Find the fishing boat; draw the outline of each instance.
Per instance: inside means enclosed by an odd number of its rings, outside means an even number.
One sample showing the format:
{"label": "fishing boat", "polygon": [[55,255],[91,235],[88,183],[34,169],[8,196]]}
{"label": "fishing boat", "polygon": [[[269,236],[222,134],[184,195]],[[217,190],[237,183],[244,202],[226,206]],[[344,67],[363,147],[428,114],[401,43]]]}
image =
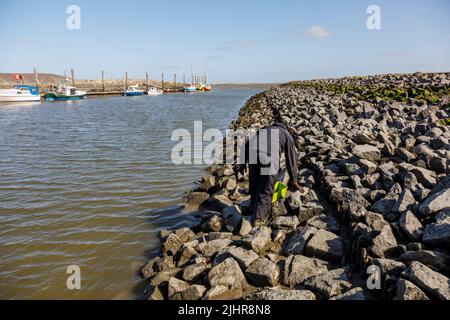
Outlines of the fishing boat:
{"label": "fishing boat", "polygon": [[184,88],[184,92],[190,93],[191,92],[196,92],[197,90],[197,86],[193,85],[189,86],[188,86]]}
{"label": "fishing boat", "polygon": [[36,101],[40,101],[40,96],[38,87],[33,86],[21,85],[17,85],[10,89],[0,89],[0,102],[23,102]]}
{"label": "fishing boat", "polygon": [[153,87],[149,87],[147,91],[147,95],[151,96],[155,96],[163,94],[163,91],[157,88],[152,86]]}
{"label": "fishing boat", "polygon": [[211,91],[212,90],[212,86],[208,84],[207,83],[204,87],[204,91]]}
{"label": "fishing boat", "polygon": [[45,99],[51,101],[56,101],[75,100],[79,100],[84,99],[86,95],[86,91],[80,90],[78,90],[74,87],[67,85],[66,82],[61,82],[57,90],[55,91],[50,92],[45,95]]}
{"label": "fishing boat", "polygon": [[145,94],[145,90],[143,90],[139,89],[138,85],[133,85],[135,86],[130,86],[130,88],[124,91],[123,95],[126,96],[140,96]]}

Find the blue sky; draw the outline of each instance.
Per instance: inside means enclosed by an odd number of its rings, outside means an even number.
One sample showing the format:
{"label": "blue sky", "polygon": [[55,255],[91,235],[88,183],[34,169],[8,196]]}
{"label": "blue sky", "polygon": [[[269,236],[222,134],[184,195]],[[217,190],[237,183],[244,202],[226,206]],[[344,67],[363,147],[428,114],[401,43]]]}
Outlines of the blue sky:
{"label": "blue sky", "polygon": [[[211,82],[282,82],[290,80],[397,72],[432,71],[450,71],[450,0],[388,0],[304,1],[273,0],[181,1],[57,0],[0,0],[0,72],[30,72],[34,66],[40,71],[62,74],[65,69],[75,68],[79,78],[100,78],[100,70],[104,69],[107,77],[123,77],[126,70],[131,77],[144,77],[146,71],[158,79],[163,71],[169,79],[176,72],[181,79],[183,73],[190,74],[190,52],[192,47],[192,61],[194,72],[208,74]],[[72,3],[81,8],[81,30],[66,29],[67,8]],[[367,6],[377,4],[381,10],[381,30],[367,30]]]}

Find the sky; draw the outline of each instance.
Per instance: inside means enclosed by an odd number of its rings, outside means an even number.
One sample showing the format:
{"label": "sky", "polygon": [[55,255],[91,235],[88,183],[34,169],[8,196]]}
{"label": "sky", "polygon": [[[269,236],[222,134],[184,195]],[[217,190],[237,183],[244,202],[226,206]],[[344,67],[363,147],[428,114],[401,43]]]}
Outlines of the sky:
{"label": "sky", "polygon": [[[347,0],[343,1],[327,0],[304,1],[298,0],[232,0],[210,1],[96,0],[0,0],[0,72],[25,73],[36,67],[39,72],[63,74],[65,70],[75,69],[78,78],[99,79],[103,69],[107,78],[123,78],[126,70],[131,78],[144,78],[147,71],[152,78],[160,78],[164,72],[166,79],[172,79],[175,72],[180,80],[183,74],[191,75],[191,63],[194,74],[207,74],[211,83],[252,83],[283,82],[295,80],[402,72],[415,72],[450,71],[450,0]],[[366,23],[369,16],[367,9],[371,4],[380,7],[380,30],[369,30]],[[67,9],[71,4],[80,7],[80,29],[67,29],[67,21],[71,16]]]}

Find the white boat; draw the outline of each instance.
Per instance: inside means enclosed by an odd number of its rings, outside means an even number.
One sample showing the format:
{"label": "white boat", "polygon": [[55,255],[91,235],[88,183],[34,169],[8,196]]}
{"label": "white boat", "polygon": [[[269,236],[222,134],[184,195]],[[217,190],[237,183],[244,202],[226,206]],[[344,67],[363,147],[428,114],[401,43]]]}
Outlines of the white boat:
{"label": "white boat", "polygon": [[147,91],[147,95],[151,96],[155,96],[163,94],[163,91],[155,87],[151,86],[152,87],[149,87]]}
{"label": "white boat", "polygon": [[36,101],[40,101],[40,96],[38,87],[31,86],[21,85],[17,85],[10,89],[0,89],[0,102],[19,102]]}
{"label": "white boat", "polygon": [[54,101],[65,100],[79,100],[84,99],[86,95],[86,91],[82,90],[79,90],[74,87],[67,85],[66,82],[62,82],[59,86],[57,91],[53,91],[46,94],[45,97],[46,100]]}

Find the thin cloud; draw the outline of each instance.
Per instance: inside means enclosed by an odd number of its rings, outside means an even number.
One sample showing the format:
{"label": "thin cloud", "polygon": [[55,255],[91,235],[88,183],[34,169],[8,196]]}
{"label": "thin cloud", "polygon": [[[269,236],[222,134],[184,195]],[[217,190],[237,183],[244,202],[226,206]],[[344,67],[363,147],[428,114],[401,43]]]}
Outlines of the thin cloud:
{"label": "thin cloud", "polygon": [[311,26],[305,30],[305,34],[310,37],[313,38],[321,39],[331,37],[333,34],[324,27],[322,26]]}

